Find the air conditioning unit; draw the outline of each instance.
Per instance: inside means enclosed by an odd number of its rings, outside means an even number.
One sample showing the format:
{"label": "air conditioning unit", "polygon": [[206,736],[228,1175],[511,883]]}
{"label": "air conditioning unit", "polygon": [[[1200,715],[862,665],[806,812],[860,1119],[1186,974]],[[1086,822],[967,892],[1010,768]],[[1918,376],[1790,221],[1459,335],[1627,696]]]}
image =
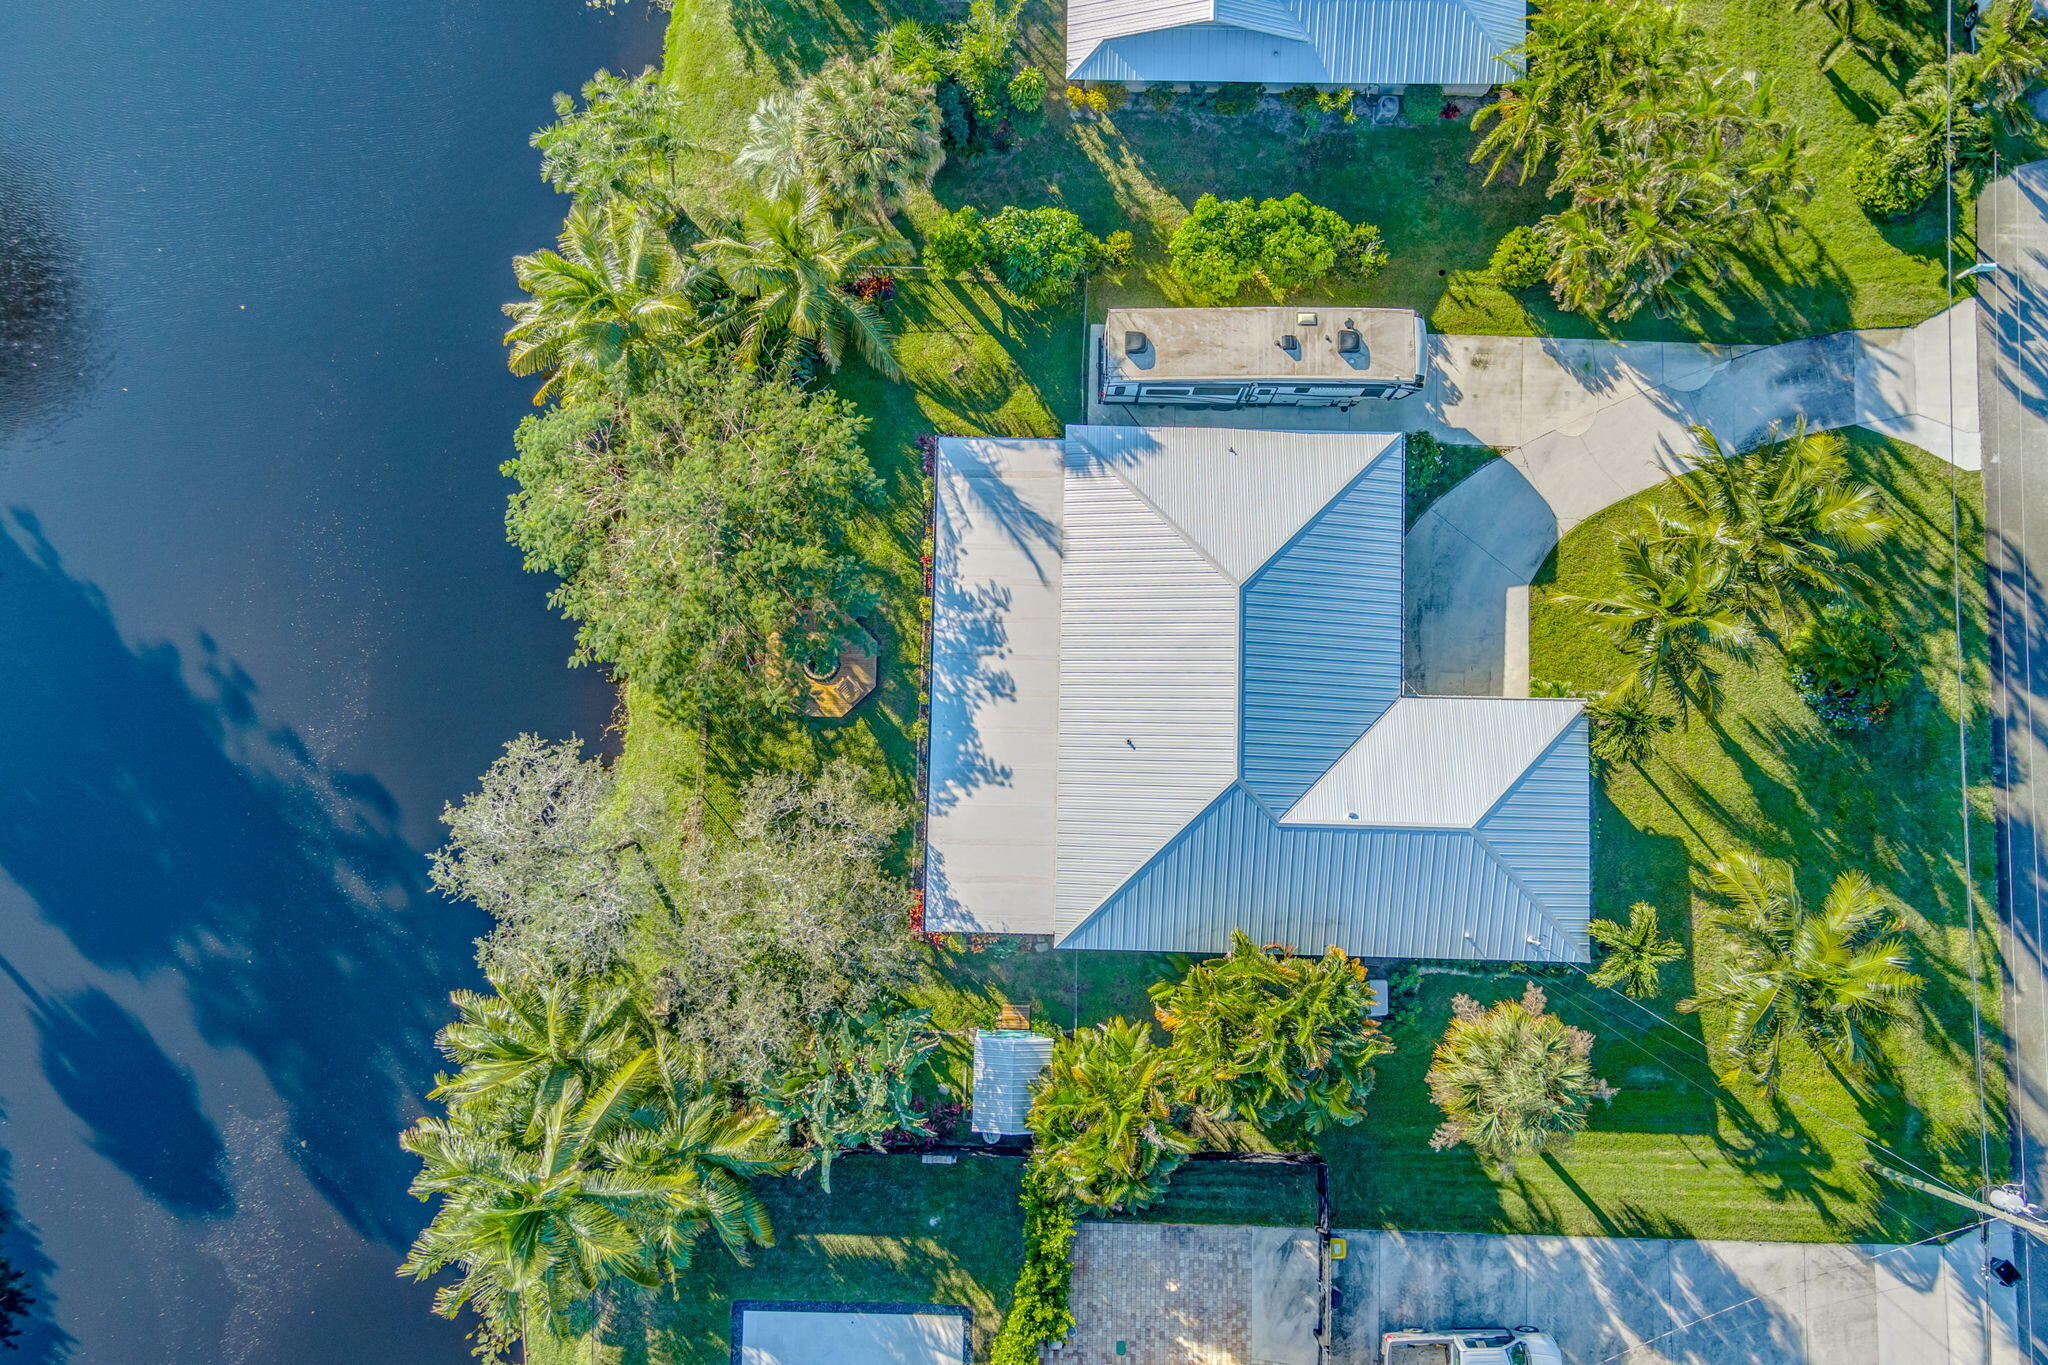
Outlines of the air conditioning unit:
{"label": "air conditioning unit", "polygon": [[1285,334],[1280,337],[1277,344],[1284,350],[1293,353],[1300,349],[1300,341],[1294,334]]}
{"label": "air conditioning unit", "polygon": [[1345,327],[1339,331],[1337,350],[1343,354],[1357,354],[1362,348],[1362,337],[1359,331],[1350,327]]}
{"label": "air conditioning unit", "polygon": [[1136,330],[1128,330],[1125,335],[1124,346],[1126,354],[1137,354],[1146,351],[1149,347],[1149,339],[1144,332]]}

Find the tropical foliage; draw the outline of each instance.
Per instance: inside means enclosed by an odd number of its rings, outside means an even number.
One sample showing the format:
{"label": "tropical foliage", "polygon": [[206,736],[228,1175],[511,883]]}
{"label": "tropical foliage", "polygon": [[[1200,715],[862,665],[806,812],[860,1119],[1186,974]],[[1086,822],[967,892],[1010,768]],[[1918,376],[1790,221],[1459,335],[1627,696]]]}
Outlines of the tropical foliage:
{"label": "tropical foliage", "polygon": [[1034,1097],[1029,1122],[1048,1181],[1064,1196],[1092,1208],[1130,1210],[1159,1199],[1169,1176],[1196,1146],[1185,1128],[1166,1049],[1155,1044],[1148,1025],[1115,1018],[1098,1027],[1079,1030],[1058,1040]]}
{"label": "tropical foliage", "polygon": [[1003,285],[1028,303],[1041,306],[1053,303],[1071,293],[1093,266],[1097,245],[1075,214],[1066,209],[1050,206],[1028,209],[1008,205],[984,223],[982,236],[987,262]]}
{"label": "tropical foliage", "polygon": [[1225,955],[1197,962],[1178,982],[1161,982],[1150,989],[1159,1022],[1171,1035],[1172,1072],[1182,1100],[1220,1118],[1241,1118],[1294,1133],[1314,1134],[1330,1123],[1351,1125],[1364,1117],[1363,1101],[1373,1088],[1373,1061],[1393,1049],[1369,1015],[1374,996],[1363,966],[1333,946],[1318,958],[1293,957],[1261,947],[1239,930]]}
{"label": "tropical foliage", "polygon": [[589,205],[618,199],[667,223],[681,213],[682,161],[696,147],[683,133],[685,110],[681,92],[652,67],[632,79],[601,70],[583,88],[581,109],[568,94],[555,95],[557,122],[535,133],[531,144],[542,152],[542,175],[551,185]]}
{"label": "tropical foliage", "polygon": [[863,561],[844,547],[845,528],[874,494],[873,477],[858,443],[863,422],[835,397],[810,395],[736,371],[714,374],[694,365],[676,368],[662,385],[615,408],[570,407],[527,419],[517,434],[518,456],[503,468],[517,483],[507,526],[529,569],[561,577],[549,600],[579,622],[575,662],[607,664],[648,688],[678,714],[731,720],[784,714],[794,704],[801,660],[840,646],[873,599]]}
{"label": "tropical foliage", "polygon": [[739,351],[746,363],[786,378],[801,371],[814,358],[835,371],[853,350],[887,377],[899,374],[888,329],[875,304],[847,287],[863,276],[907,259],[907,247],[864,227],[843,224],[814,205],[774,201],[755,206],[733,232],[700,242],[695,248],[740,300]]}
{"label": "tropical foliage", "polygon": [[1792,869],[1746,850],[1731,854],[1709,868],[1708,884],[1729,906],[1713,921],[1729,938],[1730,953],[1696,998],[1679,1003],[1683,1010],[1715,1009],[1723,1018],[1721,1045],[1731,1075],[1744,1075],[1774,1094],[1781,1081],[1788,1043],[1802,1044],[1846,1072],[1866,1069],[1879,1031],[1889,1021],[1903,1016],[1923,982],[1906,967],[1905,946],[1883,896],[1865,873],[1847,870],[1837,877],[1819,907],[1806,905]]}
{"label": "tropical foliage", "polygon": [[1512,289],[1531,288],[1544,282],[1551,267],[1551,258],[1541,235],[1531,225],[1518,225],[1507,232],[1496,246],[1490,259],[1489,269],[1502,286]]}
{"label": "tropical foliage", "polygon": [[858,61],[842,55],[792,91],[776,91],[763,98],[749,119],[747,140],[734,160],[772,199],[811,198],[828,207],[849,210],[882,227],[914,192],[927,188],[943,161],[940,115],[929,80],[895,66],[882,55]]}
{"label": "tropical foliage", "polygon": [[1914,675],[1902,646],[1876,613],[1843,604],[1828,607],[1792,633],[1786,644],[1786,662],[1795,687],[1824,723],[1839,731],[1865,730],[1881,720],[1911,684]]}
{"label": "tropical foliage", "polygon": [[1774,617],[1802,618],[1821,605],[1838,600],[1864,580],[1843,555],[1880,544],[1895,526],[1876,487],[1849,478],[1843,437],[1837,431],[1809,432],[1802,426],[1787,439],[1769,439],[1747,451],[1731,454],[1706,427],[1693,429],[1706,460],[1688,476],[1673,483],[1678,510],[1666,520],[1665,531],[1713,547],[1726,562],[1730,598],[1755,622]]}
{"label": "tropical foliage", "polygon": [[666,234],[626,202],[615,199],[571,208],[557,248],[514,258],[515,278],[529,297],[503,306],[513,325],[505,335],[511,371],[519,376],[547,375],[535,398],[536,405],[558,396],[577,402],[640,391],[661,368],[680,357],[708,334],[702,317],[716,282],[677,253]]}
{"label": "tropical foliage", "polygon": [[1511,55],[1524,72],[1474,115],[1475,127],[1491,123],[1473,158],[1489,162],[1489,179],[1512,165],[1524,181],[1548,169],[1552,193],[1568,196],[1567,206],[1538,224],[1554,294],[1563,307],[1623,320],[1649,304],[1663,310],[1680,284],[1714,274],[1728,255],[1757,241],[1783,222],[1806,189],[1799,132],[1778,112],[1770,88],[1716,61],[1699,30],[1677,9],[1653,0],[1549,0],[1532,12],[1526,41]]}
{"label": "tropical foliage", "polygon": [[1627,924],[1596,918],[1588,924],[1589,936],[1606,950],[1598,966],[1588,976],[1594,984],[1617,989],[1635,999],[1651,998],[1659,992],[1662,965],[1684,957],[1683,945],[1661,933],[1656,907],[1639,901],[1632,906]]}
{"label": "tropical foliage", "polygon": [[1594,757],[1608,764],[1640,764],[1650,755],[1657,739],[1676,727],[1676,718],[1660,709],[1641,687],[1632,683],[1624,683],[1586,702],[1586,713],[1591,726],[1590,749]]}
{"label": "tropical foliage", "polygon": [[784,1123],[787,1136],[805,1141],[807,1166],[816,1165],[821,1186],[829,1193],[832,1161],[839,1152],[865,1146],[883,1151],[883,1140],[896,1132],[924,1129],[915,1094],[915,1079],[938,1042],[927,1010],[834,1017],[817,1029],[794,1057],[763,1078],[763,1105]]}
{"label": "tropical foliage", "polygon": [[1387,257],[1376,226],[1353,223],[1296,193],[1284,198],[1220,200],[1212,194],[1203,194],[1169,240],[1170,269],[1194,298],[1206,302],[1233,298],[1254,281],[1278,298],[1341,272],[1356,279],[1370,278],[1383,268]]}
{"label": "tropical foliage", "polygon": [[1426,1076],[1432,1098],[1446,1116],[1430,1144],[1437,1150],[1467,1145],[1483,1160],[1509,1168],[1518,1158],[1559,1151],[1585,1126],[1591,1104],[1616,1092],[1592,1070],[1593,1036],[1546,1012],[1545,993],[1532,982],[1519,1000],[1504,1000],[1485,1010],[1467,995],[1455,997],[1453,1018]]}

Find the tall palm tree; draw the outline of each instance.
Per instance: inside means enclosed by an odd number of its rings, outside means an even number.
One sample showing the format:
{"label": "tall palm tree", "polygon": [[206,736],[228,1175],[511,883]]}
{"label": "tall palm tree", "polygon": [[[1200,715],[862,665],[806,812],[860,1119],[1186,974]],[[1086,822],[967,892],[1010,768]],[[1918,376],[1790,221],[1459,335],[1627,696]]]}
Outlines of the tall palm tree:
{"label": "tall palm tree", "polygon": [[1174,1073],[1183,1098],[1218,1117],[1242,1117],[1259,1124],[1287,1123],[1307,1133],[1319,1132],[1330,1123],[1353,1124],[1365,1115],[1362,1102],[1374,1085],[1373,1061],[1393,1049],[1371,1018],[1372,990],[1362,965],[1334,946],[1319,958],[1289,957],[1261,947],[1241,931],[1234,931],[1229,953],[1197,963],[1180,981],[1157,983],[1150,991],[1159,1023],[1171,1033]]}
{"label": "tall palm tree", "polygon": [[1803,616],[1820,605],[1840,598],[1865,578],[1842,553],[1870,548],[1885,539],[1896,525],[1876,487],[1851,479],[1845,454],[1846,442],[1839,432],[1808,432],[1802,421],[1789,438],[1768,440],[1748,451],[1734,454],[1704,425],[1692,429],[1705,461],[1673,486],[1680,508],[1670,521],[1672,529],[1718,547],[1728,562],[1731,582],[1745,611],[1755,620],[1770,614]]}
{"label": "tall palm tree", "polygon": [[1632,998],[1647,998],[1658,993],[1662,965],[1684,956],[1680,943],[1661,933],[1656,907],[1640,901],[1632,906],[1627,924],[1597,918],[1588,925],[1589,936],[1607,948],[1600,965],[1588,975],[1594,984],[1618,989]]}
{"label": "tall palm tree", "polygon": [[442,1052],[459,1067],[454,1075],[441,1077],[429,1096],[455,1105],[505,1103],[524,1113],[529,1124],[538,1124],[571,1088],[588,1088],[643,1049],[646,1042],[631,993],[624,988],[554,980],[535,982],[493,980],[494,994],[455,991],[451,998],[461,1017],[441,1031],[437,1041]]}
{"label": "tall palm tree", "polygon": [[850,346],[886,377],[900,375],[888,329],[874,306],[843,287],[867,271],[906,259],[907,247],[864,228],[839,225],[816,207],[776,202],[753,209],[739,232],[703,241],[696,248],[744,301],[744,324],[740,339],[741,351],[754,365],[776,353],[778,369],[786,373],[795,365],[799,346],[809,346],[828,368],[838,369]]}
{"label": "tall palm tree", "polygon": [[635,1177],[657,1176],[688,1193],[696,1203],[701,1221],[741,1264],[751,1264],[750,1247],[773,1245],[773,1230],[766,1207],[753,1183],[758,1178],[790,1171],[797,1159],[777,1141],[778,1119],[763,1111],[734,1112],[719,1096],[697,1093],[678,1095],[675,1105],[635,1109],[620,1132],[604,1141],[602,1154],[614,1169]]}
{"label": "tall palm tree", "polygon": [[2025,97],[2048,79],[2048,21],[2043,21],[2030,0],[1992,0],[1974,34],[1975,50],[1969,54],[1968,74],[1987,105],[2003,117],[2009,130],[2016,131],[2033,119]]}
{"label": "tall palm tree", "polygon": [[1657,707],[1634,682],[1626,682],[1587,702],[1586,711],[1592,732],[1589,746],[1593,755],[1605,763],[1641,764],[1651,754],[1656,740],[1671,731],[1676,725],[1675,718]]}
{"label": "tall palm tree", "polygon": [[930,83],[897,69],[883,56],[858,61],[842,56],[829,63],[805,85],[795,130],[794,151],[803,178],[826,202],[848,208],[882,227],[913,191],[927,189],[943,161],[939,112]]}
{"label": "tall palm tree", "polygon": [[1561,593],[1557,600],[1577,604],[1600,623],[1634,664],[1632,683],[1644,700],[1654,702],[1664,689],[1671,691],[1681,725],[1689,722],[1693,708],[1711,717],[1721,700],[1721,655],[1746,648],[1752,633],[1730,600],[1731,569],[1725,557],[1696,539],[1675,535],[1662,524],[1648,531],[1631,532],[1617,538],[1620,552],[1619,587],[1607,597],[1593,598]]}
{"label": "tall palm tree", "polygon": [[529,297],[503,307],[514,324],[505,335],[511,371],[520,376],[548,373],[534,400],[538,405],[559,394],[587,397],[621,386],[630,391],[704,332],[699,310],[711,281],[678,254],[666,234],[622,201],[574,206],[568,216],[557,248],[514,258],[515,275]]}
{"label": "tall palm tree", "polygon": [[1059,1041],[1039,1082],[1028,1120],[1045,1166],[1077,1202],[1099,1208],[1137,1208],[1156,1200],[1164,1191],[1167,1178],[1195,1145],[1181,1125],[1167,1051],[1155,1044],[1147,1025],[1114,1018],[1097,1028],[1079,1030]]}
{"label": "tall palm tree", "polygon": [[745,141],[733,160],[736,167],[751,178],[762,194],[773,201],[793,197],[804,181],[804,167],[797,149],[803,111],[803,97],[799,92],[777,91],[762,98],[749,116]]}
{"label": "tall palm tree", "polygon": [[1876,1028],[1903,1014],[1923,980],[1907,970],[1905,945],[1881,894],[1865,873],[1851,870],[1838,875],[1820,907],[1808,908],[1798,891],[1792,869],[1741,850],[1711,866],[1708,885],[1731,905],[1714,922],[1732,938],[1733,953],[1698,997],[1679,1003],[1688,1012],[1711,1006],[1728,1011],[1722,1044],[1732,1068],[1774,1093],[1779,1085],[1788,1041],[1799,1041],[1845,1069],[1860,1070],[1866,1065]]}
{"label": "tall palm tree", "polygon": [[1558,1150],[1585,1126],[1592,1101],[1610,1098],[1615,1090],[1594,1073],[1590,1058],[1594,1036],[1546,1012],[1546,996],[1533,982],[1519,1000],[1506,1000],[1484,1010],[1470,996],[1458,995],[1453,1002],[1454,1016],[1425,1076],[1433,1099],[1446,1116],[1430,1143],[1434,1150],[1467,1145],[1481,1158],[1510,1168],[1517,1158]]}

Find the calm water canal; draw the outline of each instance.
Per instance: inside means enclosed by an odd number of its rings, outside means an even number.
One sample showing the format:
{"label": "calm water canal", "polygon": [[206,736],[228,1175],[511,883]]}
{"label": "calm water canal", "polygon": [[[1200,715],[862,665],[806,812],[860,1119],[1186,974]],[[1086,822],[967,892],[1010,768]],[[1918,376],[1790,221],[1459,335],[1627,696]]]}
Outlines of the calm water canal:
{"label": "calm water canal", "polygon": [[564,205],[539,182],[527,135],[591,70],[653,61],[660,31],[640,4],[611,19],[570,0],[0,0],[0,681],[0,1197],[19,1214],[8,1247],[41,1302],[22,1359],[83,1365],[454,1365],[469,1358],[459,1330],[426,1314],[427,1290],[392,1275],[425,1210],[404,1193],[411,1164],[393,1144],[435,1066],[430,1043],[450,988],[470,982],[473,921],[423,885],[438,815],[516,731],[595,734],[606,705],[593,677],[563,668],[569,637],[502,539],[500,461],[532,387],[505,374],[497,341],[512,254],[550,240]]}

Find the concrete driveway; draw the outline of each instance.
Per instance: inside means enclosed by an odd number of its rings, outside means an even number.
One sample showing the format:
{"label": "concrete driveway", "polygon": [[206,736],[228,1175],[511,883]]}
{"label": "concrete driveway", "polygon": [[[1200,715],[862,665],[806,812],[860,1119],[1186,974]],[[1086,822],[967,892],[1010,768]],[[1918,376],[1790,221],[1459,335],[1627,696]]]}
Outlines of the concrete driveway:
{"label": "concrete driveway", "polygon": [[1553,1333],[1570,1365],[2012,1365],[2023,1359],[2015,1341],[2016,1291],[1983,1285],[1975,1274],[1989,1251],[2010,1252],[2002,1229],[1987,1245],[1972,1232],[1941,1248],[1370,1232],[1346,1233],[1348,1256],[1332,1265],[1339,1299],[1328,1361],[1378,1365],[1380,1333],[1401,1328],[1530,1324]]}

